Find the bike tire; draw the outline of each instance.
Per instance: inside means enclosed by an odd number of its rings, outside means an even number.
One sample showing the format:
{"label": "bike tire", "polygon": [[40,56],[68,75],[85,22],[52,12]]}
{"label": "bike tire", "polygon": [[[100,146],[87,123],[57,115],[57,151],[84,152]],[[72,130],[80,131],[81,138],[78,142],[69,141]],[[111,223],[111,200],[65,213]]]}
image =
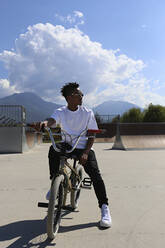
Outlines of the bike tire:
{"label": "bike tire", "polygon": [[64,192],[63,186],[64,176],[62,175],[58,175],[52,182],[50,194],[50,197],[48,206],[47,223],[47,232],[48,238],[53,239],[54,239],[58,231],[60,225],[61,217],[61,213],[62,209]]}
{"label": "bike tire", "polygon": [[81,165],[78,165],[76,169],[76,171],[80,178],[80,180],[77,178],[75,174],[73,174],[72,179],[72,183],[71,198],[71,205],[73,209],[76,209],[78,206],[78,201],[80,196],[81,188],[81,186],[79,189],[75,189],[76,187],[80,182],[81,179],[82,181],[83,173],[83,169]]}

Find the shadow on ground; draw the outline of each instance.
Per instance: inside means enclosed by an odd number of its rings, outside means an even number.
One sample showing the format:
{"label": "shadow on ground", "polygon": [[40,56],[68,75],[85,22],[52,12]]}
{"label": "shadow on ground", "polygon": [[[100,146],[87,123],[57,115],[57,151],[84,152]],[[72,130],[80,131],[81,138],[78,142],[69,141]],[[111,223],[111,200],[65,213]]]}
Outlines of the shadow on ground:
{"label": "shadow on ground", "polygon": [[[46,229],[46,218],[42,219],[44,220],[27,220],[10,223],[6,225],[2,226],[0,226],[0,242],[2,242],[9,241],[9,245],[5,246],[5,248],[40,248],[53,247],[57,246],[55,240],[52,241],[47,238]],[[59,233],[62,233],[74,231],[87,228],[95,227],[99,228],[98,223],[99,222],[95,222],[91,223],[87,223],[69,226],[62,226],[62,222],[59,229]],[[62,219],[68,219],[68,222],[70,218],[63,217],[69,214],[68,210],[66,212],[62,214]]]}
{"label": "shadow on ground", "polygon": [[47,237],[45,230],[46,222],[46,218],[43,220],[28,220],[20,221],[8,224],[0,227],[0,242],[7,241],[7,240],[18,239],[14,241],[13,242],[13,243],[5,247],[8,248],[29,248],[33,247],[44,248],[48,246],[55,246],[55,243],[51,243],[51,242]]}
{"label": "shadow on ground", "polygon": [[74,231],[78,230],[83,229],[94,227],[95,227],[99,228],[98,223],[99,222],[94,222],[90,223],[87,223],[75,225],[69,226],[66,227],[61,225],[59,229],[59,233],[70,232],[70,231]]}

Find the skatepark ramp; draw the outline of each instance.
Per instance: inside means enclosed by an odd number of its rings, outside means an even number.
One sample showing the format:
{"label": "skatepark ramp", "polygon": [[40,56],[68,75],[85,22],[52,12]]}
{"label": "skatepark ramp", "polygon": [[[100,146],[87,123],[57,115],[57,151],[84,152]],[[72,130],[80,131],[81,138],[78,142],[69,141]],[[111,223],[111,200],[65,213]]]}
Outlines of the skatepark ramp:
{"label": "skatepark ramp", "polygon": [[21,153],[30,149],[36,145],[36,144],[40,144],[42,141],[42,135],[39,133],[34,132],[29,129],[26,128],[26,112],[24,107],[20,105],[0,105],[0,153]]}
{"label": "skatepark ramp", "polygon": [[117,123],[117,127],[115,140],[113,145],[112,148],[114,150],[140,150],[165,149],[165,123],[153,123],[131,124],[131,123],[122,125],[124,124]]}
{"label": "skatepark ramp", "polygon": [[112,148],[114,150],[141,150],[160,149],[165,149],[165,135],[126,135],[122,135],[121,137],[120,135],[120,140],[115,140],[114,144]]}

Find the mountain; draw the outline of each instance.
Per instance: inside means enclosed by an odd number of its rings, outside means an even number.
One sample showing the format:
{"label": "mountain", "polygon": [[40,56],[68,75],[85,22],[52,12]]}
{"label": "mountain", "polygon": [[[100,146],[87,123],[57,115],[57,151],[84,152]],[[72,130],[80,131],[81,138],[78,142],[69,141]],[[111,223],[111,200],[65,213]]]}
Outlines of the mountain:
{"label": "mountain", "polygon": [[125,112],[132,108],[140,108],[140,107],[134,104],[124,101],[115,101],[109,100],[111,101],[107,101],[99,105],[94,108],[93,109],[94,113],[96,113],[100,115],[121,115]]}
{"label": "mountain", "polygon": [[9,105],[21,105],[25,107],[26,111],[26,118],[27,122],[39,121],[43,120],[47,118],[52,114],[55,109],[61,106],[57,104],[45,101],[40,97],[35,94],[30,92],[25,92],[27,93],[17,93],[0,99],[0,105],[4,104]]}
{"label": "mountain", "polygon": [[[21,105],[25,107],[26,111],[26,118],[27,122],[39,121],[43,120],[47,118],[52,114],[54,110],[63,105],[60,105],[53,103],[45,101],[40,97],[35,94],[30,92],[25,92],[27,93],[17,93],[0,99],[0,105],[4,104],[9,105]],[[129,110],[131,108],[138,107],[138,106],[128,102],[122,101],[107,101],[93,108],[94,113],[96,113],[100,115],[121,115],[125,112]]]}

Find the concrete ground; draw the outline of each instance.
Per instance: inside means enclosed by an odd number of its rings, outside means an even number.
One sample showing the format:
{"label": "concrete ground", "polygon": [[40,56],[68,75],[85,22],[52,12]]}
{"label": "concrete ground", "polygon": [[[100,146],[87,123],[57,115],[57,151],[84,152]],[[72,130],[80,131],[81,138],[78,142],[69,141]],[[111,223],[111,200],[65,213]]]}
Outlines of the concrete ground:
{"label": "concrete ground", "polygon": [[109,150],[113,144],[107,143],[95,143],[94,146],[105,183],[109,200],[113,223],[113,227],[105,230],[99,229],[98,222],[100,219],[100,213],[93,189],[89,190],[82,189],[79,207],[79,211],[69,213],[64,211],[60,229],[55,240],[49,242],[45,233],[46,219],[46,209],[36,207],[39,201],[45,201],[45,195],[50,185],[48,178],[48,165],[47,160],[48,144],[43,144],[23,154],[0,155],[0,194],[1,198],[0,203],[0,248],[39,248],[52,247],[69,248],[73,247],[108,248],[164,248],[165,242],[165,150],[143,151],[123,151]]}

